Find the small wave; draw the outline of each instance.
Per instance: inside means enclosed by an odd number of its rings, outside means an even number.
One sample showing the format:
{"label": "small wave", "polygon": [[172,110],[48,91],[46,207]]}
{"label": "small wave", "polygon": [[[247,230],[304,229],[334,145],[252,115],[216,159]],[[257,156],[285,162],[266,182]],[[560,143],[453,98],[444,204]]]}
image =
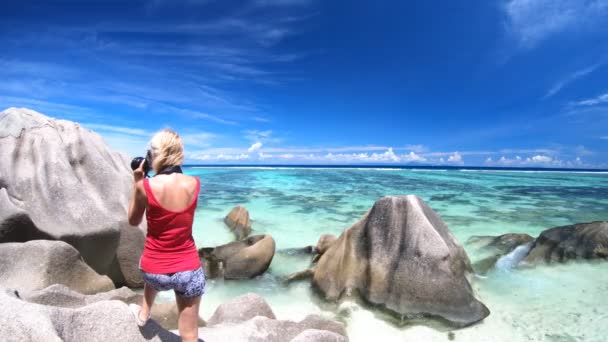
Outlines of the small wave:
{"label": "small wave", "polygon": [[496,263],[496,268],[500,270],[510,270],[516,267],[523,259],[527,255],[530,250],[532,246],[532,242],[528,242],[528,243],[521,245],[517,247],[512,251],[508,254],[500,258]]}

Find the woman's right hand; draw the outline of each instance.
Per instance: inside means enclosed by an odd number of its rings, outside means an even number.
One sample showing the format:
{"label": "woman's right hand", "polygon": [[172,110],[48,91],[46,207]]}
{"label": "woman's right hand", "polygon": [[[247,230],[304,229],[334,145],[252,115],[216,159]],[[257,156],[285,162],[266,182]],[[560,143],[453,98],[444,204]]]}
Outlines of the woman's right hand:
{"label": "woman's right hand", "polygon": [[143,167],[143,166],[145,162],[145,158],[140,164],[138,168],[133,171],[134,182],[136,183],[144,179],[145,177]]}

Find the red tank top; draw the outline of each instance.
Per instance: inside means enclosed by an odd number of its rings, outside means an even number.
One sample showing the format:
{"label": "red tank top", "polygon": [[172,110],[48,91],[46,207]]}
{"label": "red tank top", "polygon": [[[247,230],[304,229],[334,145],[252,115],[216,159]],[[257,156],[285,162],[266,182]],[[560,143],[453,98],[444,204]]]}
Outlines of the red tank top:
{"label": "red tank top", "polygon": [[144,179],[144,188],[147,196],[148,206],[146,210],[147,226],[147,235],[143,253],[140,262],[140,268],[146,273],[164,274],[199,269],[200,261],[192,234],[192,225],[201,183],[196,177],[197,189],[193,201],[188,207],[180,211],[172,211],[164,208],[156,199],[150,187],[148,179]]}

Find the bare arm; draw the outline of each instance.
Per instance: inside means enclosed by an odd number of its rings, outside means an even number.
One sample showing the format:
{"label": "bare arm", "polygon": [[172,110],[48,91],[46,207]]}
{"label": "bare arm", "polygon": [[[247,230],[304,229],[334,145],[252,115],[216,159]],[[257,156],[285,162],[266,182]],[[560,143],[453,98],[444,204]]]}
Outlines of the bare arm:
{"label": "bare arm", "polygon": [[143,217],[147,204],[147,200],[145,192],[143,185],[144,176],[143,169],[143,160],[138,169],[133,172],[134,182],[132,194],[130,200],[128,214],[128,221],[130,225],[134,226],[138,226],[142,221]]}

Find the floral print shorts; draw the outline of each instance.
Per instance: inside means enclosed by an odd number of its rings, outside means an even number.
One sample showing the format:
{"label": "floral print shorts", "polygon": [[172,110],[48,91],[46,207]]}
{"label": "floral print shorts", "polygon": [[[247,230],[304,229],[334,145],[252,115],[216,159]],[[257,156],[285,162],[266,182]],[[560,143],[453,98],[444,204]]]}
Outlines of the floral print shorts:
{"label": "floral print shorts", "polygon": [[173,289],[180,297],[191,298],[201,296],[204,294],[206,285],[206,279],[202,267],[195,270],[179,272],[171,274],[155,274],[142,271],[143,278],[146,284],[159,291],[164,291]]}

